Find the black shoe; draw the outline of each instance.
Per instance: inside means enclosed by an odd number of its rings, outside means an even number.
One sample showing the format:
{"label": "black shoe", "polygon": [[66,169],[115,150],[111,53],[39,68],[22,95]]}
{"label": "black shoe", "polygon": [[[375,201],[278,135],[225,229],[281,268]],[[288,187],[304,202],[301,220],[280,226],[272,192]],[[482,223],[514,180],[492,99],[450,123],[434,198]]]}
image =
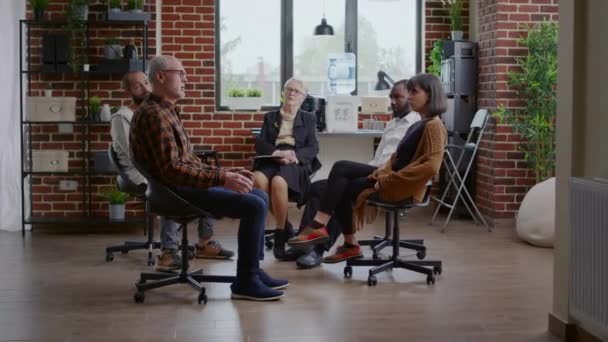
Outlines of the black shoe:
{"label": "black shoe", "polygon": [[290,247],[291,248],[285,249],[281,259],[279,260],[284,261],[288,261],[290,262],[295,261],[299,258],[307,253],[308,252],[305,248],[304,250]]}
{"label": "black shoe", "polygon": [[315,248],[311,248],[309,252],[303,255],[296,260],[296,264],[299,269],[310,269],[316,267],[320,265],[322,261],[323,252],[319,251]]}

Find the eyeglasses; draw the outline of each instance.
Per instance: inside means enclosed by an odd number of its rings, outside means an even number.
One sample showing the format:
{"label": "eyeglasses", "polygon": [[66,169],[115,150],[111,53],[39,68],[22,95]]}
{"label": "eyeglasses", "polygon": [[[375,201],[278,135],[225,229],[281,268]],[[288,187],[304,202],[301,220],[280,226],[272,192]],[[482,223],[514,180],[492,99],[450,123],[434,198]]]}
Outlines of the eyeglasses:
{"label": "eyeglasses", "polygon": [[165,72],[178,72],[179,74],[180,79],[182,79],[182,80],[186,78],[186,72],[184,70],[172,69],[165,69],[160,71]]}
{"label": "eyeglasses", "polygon": [[298,89],[293,88],[289,87],[285,87],[284,90],[286,94],[293,93],[291,92],[298,94],[303,94],[304,92]]}

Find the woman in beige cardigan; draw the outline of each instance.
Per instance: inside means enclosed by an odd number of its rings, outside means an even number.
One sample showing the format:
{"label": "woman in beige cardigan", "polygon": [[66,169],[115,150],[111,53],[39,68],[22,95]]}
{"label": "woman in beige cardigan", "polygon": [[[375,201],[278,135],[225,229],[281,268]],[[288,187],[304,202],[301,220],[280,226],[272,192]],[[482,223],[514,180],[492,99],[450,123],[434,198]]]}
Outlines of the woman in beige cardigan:
{"label": "woman in beige cardigan", "polygon": [[289,240],[288,244],[297,248],[304,248],[329,241],[326,225],[334,214],[343,228],[344,244],[337,249],[334,255],[324,258],[324,263],[335,263],[364,256],[354,234],[363,226],[366,199],[374,195],[385,201],[400,201],[410,197],[419,202],[423,198],[426,188],[426,183],[437,174],[440,168],[447,139],[447,132],[440,118],[441,114],[446,111],[446,97],[440,81],[435,76],[428,74],[420,74],[410,79],[407,84],[408,102],[412,110],[418,112],[423,119],[410,127],[399,144],[396,151],[386,163],[378,168],[365,164],[349,161],[340,161],[334,164],[328,179],[328,188],[321,202],[320,210],[316,214],[311,226],[304,228],[298,236]]}

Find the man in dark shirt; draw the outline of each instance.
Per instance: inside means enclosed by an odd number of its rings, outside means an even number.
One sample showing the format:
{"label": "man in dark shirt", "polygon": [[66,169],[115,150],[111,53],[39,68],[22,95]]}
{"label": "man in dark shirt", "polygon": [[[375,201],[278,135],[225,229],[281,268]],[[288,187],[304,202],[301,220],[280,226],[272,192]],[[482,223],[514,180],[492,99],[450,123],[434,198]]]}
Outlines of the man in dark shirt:
{"label": "man in dark shirt", "polygon": [[185,97],[186,72],[181,62],[172,56],[157,56],[150,61],[149,76],[152,86],[152,92],[135,113],[132,122],[130,134],[130,146],[133,159],[159,181],[169,186],[179,195],[191,203],[215,216],[224,216],[241,219],[238,234],[237,280],[231,285],[232,298],[256,300],[277,300],[285,294],[280,290],[290,284],[285,280],[272,279],[259,266],[260,249],[268,207],[268,197],[264,192],[253,188],[253,174],[249,171],[241,168],[223,169],[205,164],[195,155],[180,118],[180,111],[176,104],[177,100]]}

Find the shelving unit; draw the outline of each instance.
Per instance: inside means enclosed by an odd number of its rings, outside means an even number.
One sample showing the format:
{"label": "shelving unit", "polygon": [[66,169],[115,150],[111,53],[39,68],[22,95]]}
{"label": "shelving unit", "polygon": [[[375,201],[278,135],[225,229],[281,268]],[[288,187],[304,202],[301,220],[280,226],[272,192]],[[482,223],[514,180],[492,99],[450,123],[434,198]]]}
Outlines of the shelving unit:
{"label": "shelving unit", "polygon": [[[91,208],[92,177],[112,175],[116,173],[104,171],[95,171],[91,165],[92,155],[91,141],[92,127],[99,125],[107,125],[109,130],[109,122],[100,122],[89,120],[93,116],[87,111],[91,76],[123,74],[134,69],[111,72],[98,71],[95,64],[89,64],[89,70],[76,73],[72,71],[52,71],[42,70],[42,38],[44,30],[59,30],[65,25],[66,21],[44,21],[20,20],[19,32],[20,36],[20,95],[21,149],[21,170],[22,234],[25,234],[25,224],[83,224],[87,225],[111,222],[106,218],[93,216]],[[26,98],[42,90],[32,86],[37,82],[43,82],[42,77],[68,75],[75,76],[74,82],[79,83],[77,100],[75,121],[26,121]],[[35,215],[34,202],[34,187],[37,177],[41,182],[44,176],[62,179],[69,178],[79,181],[77,190],[66,194],[78,194],[77,216],[72,215],[63,217]],[[68,171],[38,171],[33,169],[33,150],[57,150],[42,148],[42,144],[32,139],[33,134],[42,134],[43,127],[72,124],[72,133],[80,148],[69,150]],[[143,41],[141,71],[145,70],[149,51],[148,46],[148,21],[107,21],[87,21],[85,52],[90,53],[89,43],[92,30],[103,30],[117,28],[121,26],[134,27]],[[126,222],[143,222],[143,218],[127,218]],[[33,144],[41,144],[35,149]]]}

